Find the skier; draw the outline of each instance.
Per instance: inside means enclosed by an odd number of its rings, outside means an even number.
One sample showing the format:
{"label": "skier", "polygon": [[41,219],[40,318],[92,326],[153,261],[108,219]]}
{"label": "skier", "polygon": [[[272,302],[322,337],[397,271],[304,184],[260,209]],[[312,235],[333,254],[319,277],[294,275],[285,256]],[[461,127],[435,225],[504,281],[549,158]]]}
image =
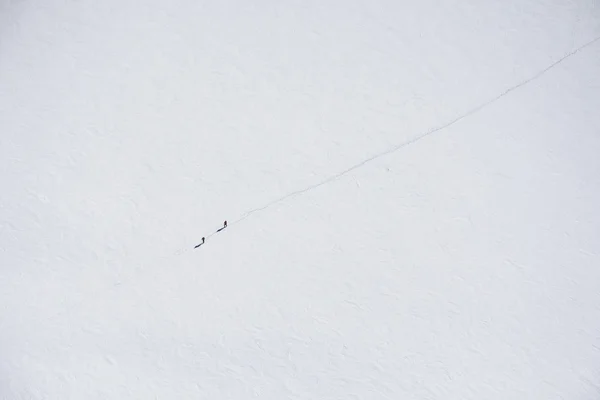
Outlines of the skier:
{"label": "skier", "polygon": [[227,226],[227,222],[225,219],[224,223],[224,227],[222,228],[226,228]]}
{"label": "skier", "polygon": [[202,242],[194,247],[194,249],[198,248],[204,244],[205,242],[205,237],[202,237]]}

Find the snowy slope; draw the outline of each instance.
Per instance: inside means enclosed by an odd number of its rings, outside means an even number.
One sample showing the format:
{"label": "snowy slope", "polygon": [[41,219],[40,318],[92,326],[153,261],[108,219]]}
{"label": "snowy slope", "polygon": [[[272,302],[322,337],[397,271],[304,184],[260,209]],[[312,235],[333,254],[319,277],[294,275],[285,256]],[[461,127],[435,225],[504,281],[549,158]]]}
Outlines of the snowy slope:
{"label": "snowy slope", "polygon": [[[260,2],[130,1],[30,1],[0,3],[0,350],[0,399],[245,399],[253,397],[272,399],[532,399],[595,398],[600,395],[600,82],[600,12],[597,1],[402,1]],[[227,218],[230,227],[213,235]],[[194,251],[203,235],[207,244]]]}

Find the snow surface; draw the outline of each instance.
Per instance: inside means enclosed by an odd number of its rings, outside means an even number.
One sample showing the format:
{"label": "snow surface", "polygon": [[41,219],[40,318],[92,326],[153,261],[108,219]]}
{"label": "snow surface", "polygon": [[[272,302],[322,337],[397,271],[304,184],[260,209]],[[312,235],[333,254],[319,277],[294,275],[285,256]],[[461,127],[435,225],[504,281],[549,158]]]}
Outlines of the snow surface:
{"label": "snow surface", "polygon": [[[600,395],[600,39],[600,6],[597,0],[266,1],[4,0],[0,6],[0,399],[11,399],[598,399]],[[230,227],[214,235],[226,218]],[[192,249],[206,235],[206,245]]]}

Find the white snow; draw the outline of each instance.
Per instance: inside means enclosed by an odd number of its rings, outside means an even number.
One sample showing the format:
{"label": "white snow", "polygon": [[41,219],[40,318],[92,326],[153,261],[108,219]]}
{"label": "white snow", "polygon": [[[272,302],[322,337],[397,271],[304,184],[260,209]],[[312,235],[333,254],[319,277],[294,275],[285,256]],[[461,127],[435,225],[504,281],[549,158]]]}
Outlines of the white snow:
{"label": "white snow", "polygon": [[[26,0],[0,2],[0,399],[489,399],[591,399],[600,396],[600,76],[600,12],[597,0],[479,1],[440,0],[406,1],[241,1]],[[214,235],[226,219],[230,227]],[[204,235],[207,243],[194,250]]]}

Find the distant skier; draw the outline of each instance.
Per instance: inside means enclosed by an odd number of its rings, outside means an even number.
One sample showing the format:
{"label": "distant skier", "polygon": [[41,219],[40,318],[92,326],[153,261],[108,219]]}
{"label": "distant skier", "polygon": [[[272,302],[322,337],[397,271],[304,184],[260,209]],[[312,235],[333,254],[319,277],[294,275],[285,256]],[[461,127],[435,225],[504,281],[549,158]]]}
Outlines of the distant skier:
{"label": "distant skier", "polygon": [[198,248],[204,244],[205,242],[205,237],[202,237],[202,242],[194,247],[194,249]]}
{"label": "distant skier", "polygon": [[224,221],[223,226],[224,227],[219,228],[217,231],[217,232],[221,232],[223,230],[227,227],[227,221]]}

